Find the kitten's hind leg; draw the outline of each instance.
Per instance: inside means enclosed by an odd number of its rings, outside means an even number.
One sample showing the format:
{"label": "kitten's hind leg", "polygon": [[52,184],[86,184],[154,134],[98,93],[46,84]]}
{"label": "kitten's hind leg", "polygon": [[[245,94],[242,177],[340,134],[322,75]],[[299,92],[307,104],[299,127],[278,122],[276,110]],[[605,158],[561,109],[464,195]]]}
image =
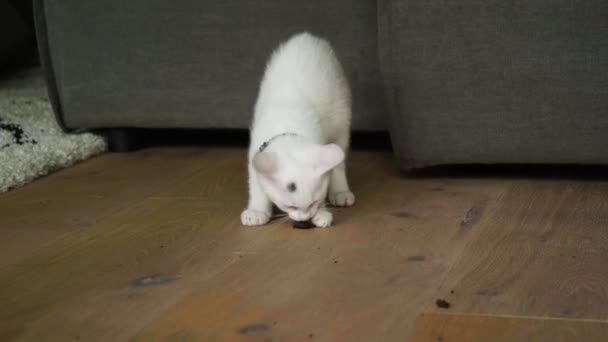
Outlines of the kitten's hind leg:
{"label": "kitten's hind leg", "polygon": [[255,171],[250,169],[249,194],[249,202],[247,208],[241,213],[241,223],[246,226],[257,226],[266,224],[270,219],[272,211],[272,203],[265,193],[263,191],[257,181]]}
{"label": "kitten's hind leg", "polygon": [[[346,172],[345,160],[344,162],[335,167],[331,172],[330,176],[329,193],[328,195],[330,203],[335,206],[346,207],[354,205],[355,201],[355,196],[349,187]],[[341,139],[338,139],[337,143],[344,151],[346,153],[348,149],[349,141],[349,134],[345,133]]]}

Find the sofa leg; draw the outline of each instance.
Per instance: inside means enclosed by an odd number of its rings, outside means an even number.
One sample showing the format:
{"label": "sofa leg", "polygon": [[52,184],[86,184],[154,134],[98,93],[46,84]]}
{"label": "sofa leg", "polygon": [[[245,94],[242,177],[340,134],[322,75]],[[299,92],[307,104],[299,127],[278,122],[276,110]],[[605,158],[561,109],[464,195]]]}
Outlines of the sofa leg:
{"label": "sofa leg", "polygon": [[113,128],[105,131],[105,136],[108,143],[108,147],[109,151],[114,152],[129,152],[134,151],[140,148],[140,143],[137,131],[133,129],[125,128]]}

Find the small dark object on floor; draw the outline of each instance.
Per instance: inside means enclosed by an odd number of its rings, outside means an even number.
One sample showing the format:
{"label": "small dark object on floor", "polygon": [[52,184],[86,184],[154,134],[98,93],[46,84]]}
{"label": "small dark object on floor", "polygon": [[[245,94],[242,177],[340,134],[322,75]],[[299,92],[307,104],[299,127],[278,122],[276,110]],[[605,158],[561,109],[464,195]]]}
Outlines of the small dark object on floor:
{"label": "small dark object on floor", "polygon": [[304,229],[309,229],[314,227],[314,226],[311,221],[293,221],[293,228]]}
{"label": "small dark object on floor", "polygon": [[409,256],[407,259],[407,261],[412,262],[418,262],[425,261],[426,259],[426,257],[422,255],[416,255],[412,256]]}
{"label": "small dark object on floor", "polygon": [[447,309],[451,306],[450,303],[445,300],[441,299],[437,299],[436,302],[436,306],[440,308]]}
{"label": "small dark object on floor", "polygon": [[239,329],[236,331],[241,334],[246,335],[252,333],[263,332],[268,330],[271,328],[267,325],[262,323],[257,323],[259,324],[251,324],[243,326]]}

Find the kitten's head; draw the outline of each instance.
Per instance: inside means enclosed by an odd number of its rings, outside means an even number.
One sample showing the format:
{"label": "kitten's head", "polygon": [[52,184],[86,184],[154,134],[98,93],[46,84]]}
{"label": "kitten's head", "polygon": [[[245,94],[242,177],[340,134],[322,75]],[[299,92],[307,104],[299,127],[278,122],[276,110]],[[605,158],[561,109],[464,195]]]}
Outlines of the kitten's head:
{"label": "kitten's head", "polygon": [[273,151],[257,153],[253,159],[253,165],[258,175],[259,183],[266,194],[277,207],[288,214],[290,218],[296,221],[305,221],[311,219],[316,213],[320,206],[324,204],[327,193],[329,181],[329,171],[344,161],[345,154],[343,150],[335,144],[321,145],[314,145],[292,145]]}

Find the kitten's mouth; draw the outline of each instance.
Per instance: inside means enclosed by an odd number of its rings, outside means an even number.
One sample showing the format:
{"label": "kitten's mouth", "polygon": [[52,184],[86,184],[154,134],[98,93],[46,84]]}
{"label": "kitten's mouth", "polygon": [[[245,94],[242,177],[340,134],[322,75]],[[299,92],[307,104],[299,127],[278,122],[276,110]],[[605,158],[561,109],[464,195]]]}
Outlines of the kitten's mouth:
{"label": "kitten's mouth", "polygon": [[288,213],[289,218],[294,221],[298,221],[300,222],[307,221],[311,220],[314,215],[307,213],[291,212],[293,213]]}

